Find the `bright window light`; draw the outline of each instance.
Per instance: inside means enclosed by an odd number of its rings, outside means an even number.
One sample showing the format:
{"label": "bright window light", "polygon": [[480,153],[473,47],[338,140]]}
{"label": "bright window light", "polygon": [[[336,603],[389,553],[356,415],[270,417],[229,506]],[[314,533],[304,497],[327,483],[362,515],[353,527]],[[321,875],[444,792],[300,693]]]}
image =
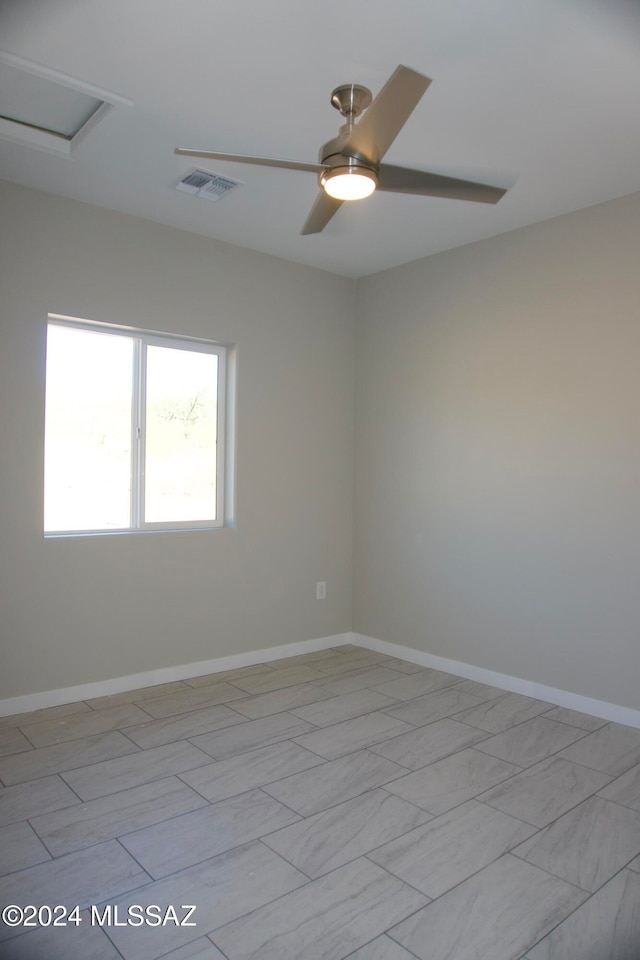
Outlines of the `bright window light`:
{"label": "bright window light", "polygon": [[224,524],[224,464],[226,348],[212,344],[51,319],[48,324],[46,379],[44,525],[45,535],[219,526]]}
{"label": "bright window light", "polygon": [[219,358],[217,354],[195,352],[162,346],[148,345],[146,361],[146,430],[144,488],[145,519],[149,522],[192,521],[216,518],[217,393]]}

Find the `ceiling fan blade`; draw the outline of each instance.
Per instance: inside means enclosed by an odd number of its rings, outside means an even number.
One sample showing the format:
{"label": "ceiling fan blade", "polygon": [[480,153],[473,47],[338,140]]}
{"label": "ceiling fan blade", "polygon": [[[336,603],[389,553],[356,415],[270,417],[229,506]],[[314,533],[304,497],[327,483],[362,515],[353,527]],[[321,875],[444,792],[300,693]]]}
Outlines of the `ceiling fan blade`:
{"label": "ceiling fan blade", "polygon": [[326,169],[326,165],[289,160],[239,155],[184,148],[176,148],[173,152],[177,155],[191,157],[199,159],[211,159],[289,169],[298,170],[306,172],[321,173]]}
{"label": "ceiling fan blade", "polygon": [[378,188],[380,191],[404,193],[496,204],[508,190],[493,186],[388,164],[381,164],[378,175],[379,183]]}
{"label": "ceiling fan blade", "polygon": [[399,65],[374,99],[360,121],[355,124],[349,138],[349,148],[353,148],[365,158],[376,163],[383,157],[431,83],[431,79],[405,66]]}
{"label": "ceiling fan blade", "polygon": [[341,206],[344,201],[336,199],[331,197],[322,189],[318,194],[311,210],[305,222],[301,231],[301,235],[307,235],[321,232],[337,211]]}

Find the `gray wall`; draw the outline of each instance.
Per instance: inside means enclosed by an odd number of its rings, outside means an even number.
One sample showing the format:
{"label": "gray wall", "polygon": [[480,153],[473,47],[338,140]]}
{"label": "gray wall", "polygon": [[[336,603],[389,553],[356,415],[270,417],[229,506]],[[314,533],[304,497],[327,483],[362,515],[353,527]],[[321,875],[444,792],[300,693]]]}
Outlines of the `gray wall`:
{"label": "gray wall", "polygon": [[[32,693],[338,633],[351,629],[352,426],[354,345],[353,282],[127,216],[5,184],[0,186],[0,328],[2,348],[0,354],[0,698]],[[42,533],[45,330],[49,312],[238,343],[237,474],[237,529],[209,532],[167,533],[45,540]],[[328,581],[327,601],[315,600],[315,580]]]}
{"label": "gray wall", "polygon": [[633,195],[372,276],[358,284],[356,421],[354,630],[453,659],[634,708],[640,708],[640,195]]}
{"label": "gray wall", "polygon": [[[640,195],[614,201],[370,277],[355,284],[357,324],[354,341],[354,284],[348,280],[90,206],[6,185],[0,187],[0,631],[0,697],[15,696],[340,633],[349,630],[637,709],[640,705],[640,416],[640,278]],[[45,327],[48,311],[238,343],[237,530],[43,540],[42,501]],[[315,601],[315,580],[328,580],[328,600]],[[355,445],[353,426],[354,366],[356,371]]]}

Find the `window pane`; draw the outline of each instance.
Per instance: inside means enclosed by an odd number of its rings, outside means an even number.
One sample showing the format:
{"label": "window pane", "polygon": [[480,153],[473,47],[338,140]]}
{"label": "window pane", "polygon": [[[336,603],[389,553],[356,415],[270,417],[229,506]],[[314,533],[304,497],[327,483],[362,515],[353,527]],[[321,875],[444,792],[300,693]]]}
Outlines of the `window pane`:
{"label": "window pane", "polygon": [[128,527],[130,523],[131,484],[131,429],[133,341],[125,338],[49,324],[47,342],[45,452],[45,531],[99,530]]}
{"label": "window pane", "polygon": [[214,354],[149,345],[147,352],[145,498],[145,521],[152,522],[216,520],[217,393],[218,357]]}

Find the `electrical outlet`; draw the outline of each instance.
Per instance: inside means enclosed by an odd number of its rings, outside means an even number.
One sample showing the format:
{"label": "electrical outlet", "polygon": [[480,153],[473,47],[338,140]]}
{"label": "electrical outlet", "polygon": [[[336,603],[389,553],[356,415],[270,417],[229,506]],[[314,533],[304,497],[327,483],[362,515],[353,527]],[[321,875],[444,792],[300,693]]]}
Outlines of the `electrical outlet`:
{"label": "electrical outlet", "polygon": [[318,581],[316,584],[316,597],[318,600],[322,600],[326,599],[326,592],[327,586],[326,581]]}

